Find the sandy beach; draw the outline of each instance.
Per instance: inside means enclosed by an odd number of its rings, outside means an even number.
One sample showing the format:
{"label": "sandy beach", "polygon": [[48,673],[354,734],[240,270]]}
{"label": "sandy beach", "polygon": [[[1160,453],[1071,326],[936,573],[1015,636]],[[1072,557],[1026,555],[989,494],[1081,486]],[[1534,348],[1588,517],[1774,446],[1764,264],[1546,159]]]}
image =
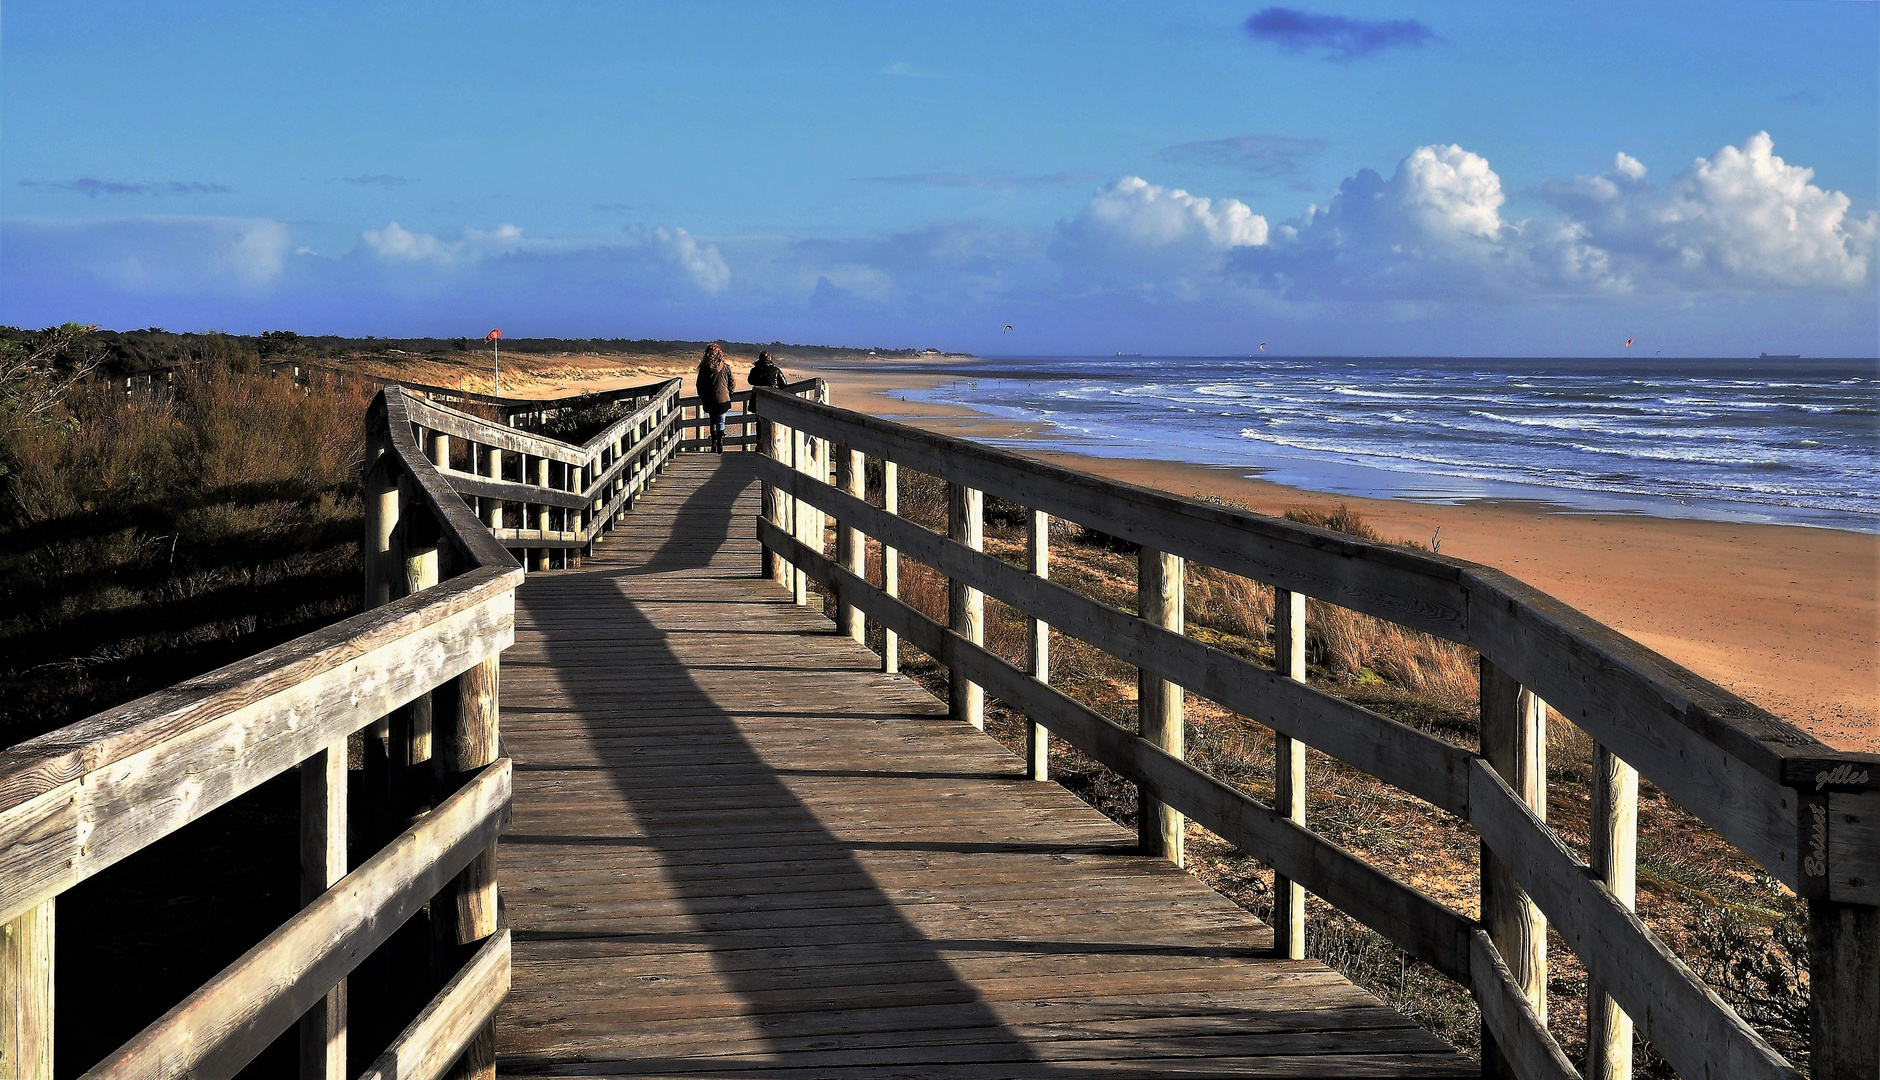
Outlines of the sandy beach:
{"label": "sandy beach", "polygon": [[[1880,536],[1830,529],[1571,512],[1535,503],[1486,499],[1451,505],[1329,496],[1250,478],[1244,468],[1216,468],[1171,461],[1125,460],[1059,452],[1040,446],[1031,456],[1183,495],[1209,494],[1239,500],[1256,511],[1278,514],[1291,507],[1349,504],[1388,537],[1428,542],[1440,532],[1441,552],[1507,571],[1840,748],[1880,753]],[[901,391],[933,385],[938,376],[875,370],[825,369],[834,403],[965,438],[1022,438],[1043,433],[1028,425],[991,419],[965,408],[904,401]]]}

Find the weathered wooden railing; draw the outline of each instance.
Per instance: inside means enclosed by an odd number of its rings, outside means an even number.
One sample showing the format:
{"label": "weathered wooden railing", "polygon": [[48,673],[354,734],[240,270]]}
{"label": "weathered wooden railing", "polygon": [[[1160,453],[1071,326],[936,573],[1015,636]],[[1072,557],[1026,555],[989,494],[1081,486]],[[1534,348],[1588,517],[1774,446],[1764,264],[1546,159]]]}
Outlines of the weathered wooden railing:
{"label": "weathered wooden railing", "polygon": [[[426,970],[399,974],[437,991],[365,1077],[493,1076],[493,1013],[509,986],[509,935],[499,924],[493,845],[509,816],[510,766],[498,753],[499,656],[513,639],[514,590],[524,576],[514,550],[536,568],[567,563],[597,542],[678,449],[679,380],[558,402],[500,402],[500,420],[487,420],[387,387],[369,410],[366,466],[366,612],[272,650],[0,752],[0,1077],[52,1077],[54,912],[58,894],[284,771],[299,769],[302,911],[87,1074],[99,1077],[231,1077],[298,1020],[303,1077],[336,1080],[346,1074],[346,977],[414,914],[429,905],[435,948]],[[633,410],[578,446],[529,434],[510,424],[549,418],[561,410],[616,402]],[[374,855],[348,871],[348,741],[362,735],[365,819],[351,830]]]}
{"label": "weathered wooden railing", "polygon": [[[1549,920],[1591,975],[1588,1074],[1601,1080],[1629,1075],[1633,1024],[1685,1078],[1792,1078],[1797,1072],[1633,914],[1637,783],[1640,772],[1809,902],[1812,1059],[1816,1080],[1876,1080],[1880,1060],[1880,756],[1840,752],[1507,575],[1478,565],[1165,495],[771,391],[755,393],[762,427],[765,571],[804,599],[806,577],[832,591],[838,630],[862,640],[866,618],[886,630],[884,667],[894,670],[902,636],[950,669],[952,714],[981,727],[984,692],[1030,717],[1030,775],[1045,780],[1047,731],[1140,786],[1143,848],[1182,861],[1183,817],[1191,818],[1275,870],[1275,949],[1295,959],[1303,953],[1303,892],[1308,889],[1471,991],[1482,1012],[1485,1074],[1534,1080],[1578,1075],[1546,1027],[1546,930]],[[1481,654],[1480,755],[1305,685],[1306,596],[1459,642]],[[1482,840],[1481,919],[1474,921],[1369,865],[1306,827],[1304,749],[1308,744],[1472,824]],[[1275,671],[1183,635],[1184,559],[1275,587]],[[1277,732],[1276,806],[1268,806],[1185,762],[1183,752],[1183,693],[1202,695]],[[1139,544],[1139,615],[1119,611],[1048,580],[1049,515]],[[1546,825],[1545,701],[1598,743],[1590,866]],[[1050,629],[1089,643],[1140,669],[1139,733],[1121,728],[1048,685]],[[983,554],[982,505],[986,493],[1031,508],[1029,569]],[[900,466],[947,481],[950,531],[943,537],[895,513]],[[991,595],[1031,619],[1027,670],[983,648],[983,596]],[[942,625],[897,599],[899,558],[906,555],[949,578],[949,625]],[[883,506],[865,500],[865,455],[883,465]],[[866,579],[868,538],[883,546],[882,580]],[[837,521],[834,558],[824,552],[825,514]]]}
{"label": "weathered wooden railing", "polygon": [[[437,469],[450,486],[467,498],[500,544],[520,552],[524,565],[534,570],[575,566],[628,507],[678,448],[679,380],[671,379],[655,385],[617,393],[645,402],[578,446],[497,423],[429,401],[400,394],[409,422],[426,442]],[[525,406],[543,410],[587,397]]]}
{"label": "weathered wooden railing", "polygon": [[[496,752],[499,654],[513,641],[514,592],[524,573],[426,458],[412,429],[409,400],[394,388],[377,398],[368,419],[368,611],[302,638],[0,752],[0,921],[7,929],[0,961],[0,1075],[36,1079],[52,1077],[54,912],[58,894],[283,772],[299,769],[301,912],[87,1073],[86,1077],[229,1077],[298,1021],[303,1077],[346,1076],[346,976],[428,903],[437,940],[434,964],[411,979],[441,986],[366,1076],[439,1077],[456,1062],[459,1075],[490,1075],[494,1062],[489,1020],[509,985],[509,933],[498,926],[493,844],[509,818],[511,765]],[[395,761],[373,821],[354,829],[371,857],[347,867],[348,739],[359,732]]]}

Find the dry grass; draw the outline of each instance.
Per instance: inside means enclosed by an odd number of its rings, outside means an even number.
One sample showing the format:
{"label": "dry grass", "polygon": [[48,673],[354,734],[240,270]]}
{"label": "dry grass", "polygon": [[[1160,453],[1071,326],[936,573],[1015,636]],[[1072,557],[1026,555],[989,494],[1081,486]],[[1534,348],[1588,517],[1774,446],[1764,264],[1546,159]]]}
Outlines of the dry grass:
{"label": "dry grass", "polygon": [[358,467],[363,455],[364,388],[308,396],[283,379],[212,368],[184,374],[172,402],[135,401],[92,385],[64,403],[73,424],[23,427],[6,431],[7,475],[0,510],[0,708],[0,738],[6,745],[302,633],[358,609]]}
{"label": "dry grass", "polygon": [[[95,385],[66,395],[58,423],[0,426],[0,458],[8,467],[0,497],[0,738],[9,745],[298,636],[357,611],[361,604],[359,465],[363,457],[366,390],[356,385],[307,394],[232,355],[180,375],[173,402],[136,401]],[[128,1038],[289,917],[298,905],[297,786],[291,771],[64,893],[59,900],[59,1013],[86,1021],[59,1024],[55,1056],[73,1076]],[[277,1046],[256,1062],[249,1075],[292,1072],[292,1046]],[[377,1033],[361,1028],[359,1044],[368,1048]]]}
{"label": "dry grass", "polygon": [[[1791,895],[1700,822],[1647,783],[1642,785],[1639,908],[1646,922],[1790,1059],[1806,1069],[1806,967],[1803,908]],[[1314,686],[1469,749],[1478,746],[1478,667],[1472,650],[1315,600],[1308,603],[1308,680]],[[1310,752],[1307,820],[1318,833],[1467,916],[1478,915],[1479,841],[1467,823],[1333,759]],[[1479,1016],[1467,992],[1316,898],[1308,899],[1308,951],[1467,1053],[1479,1051]],[[1272,663],[1273,590],[1214,568],[1189,564],[1185,576],[1187,635],[1263,666]],[[1197,767],[1266,801],[1273,792],[1273,738],[1269,729],[1192,694],[1187,698],[1188,758]],[[1055,521],[1052,534],[1052,579],[1122,611],[1135,609],[1136,556],[1132,545]],[[1077,640],[1053,633],[1052,686],[1123,727],[1135,729],[1136,668]],[[1549,729],[1549,818],[1571,847],[1586,855],[1592,742],[1577,727],[1551,713]],[[1272,899],[1271,871],[1191,822],[1188,841],[1193,873],[1257,916],[1269,917]],[[1055,739],[1051,762],[1054,778],[1111,818],[1133,829],[1137,808],[1135,786]],[[1556,1037],[1576,1060],[1584,1055],[1586,972],[1557,936],[1550,936],[1549,1022]],[[939,533],[946,530],[946,485],[931,476],[902,472],[901,514]],[[986,510],[986,551],[1016,565],[1024,565],[1024,513],[990,498]],[[932,619],[947,620],[947,582],[938,572],[903,558],[901,598]],[[1024,665],[1028,623],[1019,612],[987,599],[986,647],[1015,665]],[[1022,754],[1026,719],[994,699],[988,703],[988,732]],[[1300,509],[1287,517],[1378,540],[1360,517],[1343,507],[1329,514]],[[903,669],[944,700],[946,669],[903,643]],[[1639,1076],[1671,1077],[1669,1067],[1641,1042]],[[869,574],[879,583],[879,548],[870,551]],[[879,475],[870,480],[878,502]]]}

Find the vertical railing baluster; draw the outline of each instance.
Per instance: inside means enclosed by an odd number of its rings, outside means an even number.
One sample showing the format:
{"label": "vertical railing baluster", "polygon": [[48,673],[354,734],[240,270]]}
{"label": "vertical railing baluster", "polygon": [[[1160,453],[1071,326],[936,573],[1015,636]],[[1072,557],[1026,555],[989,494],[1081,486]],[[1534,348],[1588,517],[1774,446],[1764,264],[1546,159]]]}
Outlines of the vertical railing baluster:
{"label": "vertical railing baluster", "polygon": [[[1049,579],[1049,516],[1045,511],[1030,510],[1027,543],[1028,569],[1041,579]],[[1050,625],[1034,617],[1028,617],[1029,672],[1034,679],[1048,686],[1050,677]],[[1027,724],[1027,771],[1029,778],[1035,781],[1049,781],[1049,731],[1034,719]]]}
{"label": "vertical railing baluster", "polygon": [[[1286,677],[1302,683],[1306,681],[1306,595],[1276,588],[1273,621],[1275,669]],[[1275,811],[1303,827],[1306,819],[1306,744],[1275,732]],[[1305,958],[1305,892],[1299,884],[1276,872],[1274,876],[1273,930],[1275,955],[1289,959]]]}
{"label": "vertical railing baluster", "polygon": [[[1480,662],[1481,754],[1516,794],[1544,821],[1546,813],[1546,707],[1544,702],[1484,656]],[[1481,920],[1512,975],[1544,1023],[1546,1019],[1546,923],[1539,910],[1492,851],[1484,844],[1481,850]],[[1485,1026],[1482,1033],[1482,1057],[1484,1077],[1516,1077]]]}
{"label": "vertical railing baluster", "polygon": [[[487,526],[493,530],[501,529],[503,522],[503,501],[497,496],[485,500],[485,509],[487,517]],[[487,475],[490,479],[500,481],[502,472],[501,459],[503,451],[497,446],[492,445],[487,448],[486,459]]]}
{"label": "vertical railing baluster", "polygon": [[[883,591],[890,597],[899,598],[900,559],[898,549],[884,543],[882,547]],[[898,515],[898,464],[884,458],[882,462],[883,474],[883,508],[885,512]],[[884,627],[883,672],[892,674],[899,672],[898,634],[895,630]]]}
{"label": "vertical railing baluster", "polygon": [[[547,546],[548,535],[551,531],[550,506],[546,503],[537,504],[534,524],[544,545],[536,551],[534,569],[543,571],[551,569],[551,553],[553,549]],[[544,489],[551,489],[550,474],[551,462],[547,457],[536,457],[535,462],[535,486]]]}
{"label": "vertical railing baluster", "polygon": [[[1138,556],[1138,616],[1150,624],[1179,633],[1184,632],[1183,561],[1180,557],[1142,547]],[[1138,669],[1138,724],[1140,737],[1177,757],[1185,757],[1184,689],[1142,667]],[[1139,786],[1138,807],[1139,844],[1145,853],[1165,857],[1178,866],[1185,865],[1185,820],[1182,814],[1154,798]]]}
{"label": "vertical railing baluster", "polygon": [[[1590,823],[1590,858],[1592,869],[1626,908],[1635,910],[1638,807],[1638,771],[1597,743],[1593,752],[1592,801]],[[1629,1080],[1632,1073],[1633,1023],[1596,981],[1588,979],[1588,1053],[1586,1080]]]}
{"label": "vertical railing baluster", "polygon": [[[1823,899],[1808,900],[1808,918],[1810,1066],[1813,1080],[1873,1080],[1880,1075],[1880,1033],[1873,1018],[1880,1009],[1880,906]],[[1853,815],[1843,811],[1841,822],[1857,826],[1860,803],[1848,799]]]}
{"label": "vertical railing baluster", "polygon": [[[800,475],[808,475],[808,437],[801,431],[793,428],[789,431],[790,445],[790,463],[792,471]],[[808,508],[798,499],[792,496],[789,503],[789,526],[792,537],[807,546],[807,520]],[[791,589],[795,605],[804,606],[807,602],[807,580],[801,567],[792,563]]]}
{"label": "vertical railing baluster", "polygon": [[[983,492],[948,481],[949,537],[975,551],[983,551]],[[950,578],[948,587],[949,605],[949,624],[952,630],[974,646],[984,645],[984,593],[962,581]],[[958,660],[949,658],[949,712],[952,719],[964,721],[979,729],[984,729],[984,692],[981,686],[969,680]]]}
{"label": "vertical railing baluster", "polygon": [[[799,499],[791,498],[789,502],[791,536],[808,547],[807,523],[810,516],[808,508]],[[793,428],[789,431],[791,451],[791,466],[794,471],[806,474],[808,470],[807,438],[801,429]],[[807,606],[807,575],[801,567],[791,566],[793,603],[798,606]]]}
{"label": "vertical railing baluster", "polygon": [[0,928],[0,1076],[25,1080],[49,1080],[53,1079],[56,898],[47,898]]}
{"label": "vertical railing baluster", "polygon": [[[760,417],[759,424],[760,450],[763,456],[781,465],[790,465],[790,437],[788,429],[771,419]],[[781,488],[767,481],[762,486],[763,510],[766,520],[779,529],[788,532],[790,528],[790,496]],[[793,587],[793,571],[790,563],[779,553],[765,546],[762,551],[761,576],[787,587]]]}
{"label": "vertical railing baluster", "polygon": [[388,464],[385,456],[380,454],[366,466],[366,493],[365,608],[379,607],[394,598],[394,568],[400,561],[395,552],[399,515],[400,494],[398,481]]}
{"label": "vertical railing baluster", "polygon": [[[490,657],[453,679],[450,689],[449,730],[438,740],[437,757],[448,790],[454,790],[478,771],[496,760],[499,738],[500,657]],[[477,855],[433,901],[434,926],[446,969],[453,970],[458,962],[497,929],[496,846],[492,846]],[[479,1029],[449,1075],[455,1080],[495,1080],[495,1036],[493,1018]]]}
{"label": "vertical railing baluster", "polygon": [[[304,760],[299,767],[299,836],[300,898],[303,908],[315,900],[347,874],[347,743],[344,739]],[[299,1024],[300,1080],[343,1080],[350,1075],[347,1069],[347,983],[343,980],[303,1016]]]}
{"label": "vertical railing baluster", "polygon": [[[838,521],[838,560],[843,567],[858,577],[866,574],[866,539],[859,529],[845,521]],[[845,447],[838,454],[838,470],[842,488],[848,494],[859,499],[865,498],[865,459],[860,451]],[[865,642],[865,620],[861,609],[845,601],[839,605],[839,630],[859,643]]]}

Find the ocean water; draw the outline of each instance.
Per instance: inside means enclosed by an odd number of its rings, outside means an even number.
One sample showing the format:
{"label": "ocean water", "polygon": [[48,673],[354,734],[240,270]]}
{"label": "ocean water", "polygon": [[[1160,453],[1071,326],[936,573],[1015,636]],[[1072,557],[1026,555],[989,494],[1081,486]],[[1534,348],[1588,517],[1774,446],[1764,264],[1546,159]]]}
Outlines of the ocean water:
{"label": "ocean water", "polygon": [[1131,357],[989,358],[930,370],[944,382],[907,398],[966,405],[993,416],[1041,424],[1044,439],[1065,449],[1106,456],[1166,459],[1246,469],[1246,475],[1333,494],[1449,502],[1484,498],[1537,500],[1565,510],[1813,525],[1880,532],[1880,372],[1873,361],[1698,359],[1393,359]]}

